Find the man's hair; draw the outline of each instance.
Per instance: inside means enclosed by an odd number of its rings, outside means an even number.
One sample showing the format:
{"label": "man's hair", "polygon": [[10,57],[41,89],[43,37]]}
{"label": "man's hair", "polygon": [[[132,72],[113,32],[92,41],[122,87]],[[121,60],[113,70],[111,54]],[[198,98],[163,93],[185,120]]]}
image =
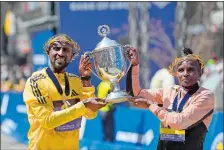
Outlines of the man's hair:
{"label": "man's hair", "polygon": [[201,55],[194,54],[192,50],[193,49],[187,48],[185,48],[181,51],[183,52],[181,57],[176,57],[170,66],[169,66],[168,70],[171,75],[176,76],[176,71],[175,71],[176,69],[183,61],[188,60],[190,59],[198,62],[201,70],[202,71],[204,67],[204,62],[200,56]]}
{"label": "man's hair", "polygon": [[79,54],[80,50],[80,49],[79,45],[68,36],[69,35],[63,34],[57,34],[53,36],[44,44],[43,48],[46,53],[50,50],[50,48],[54,42],[66,43],[67,44],[71,45],[73,48],[73,52],[77,55]]}

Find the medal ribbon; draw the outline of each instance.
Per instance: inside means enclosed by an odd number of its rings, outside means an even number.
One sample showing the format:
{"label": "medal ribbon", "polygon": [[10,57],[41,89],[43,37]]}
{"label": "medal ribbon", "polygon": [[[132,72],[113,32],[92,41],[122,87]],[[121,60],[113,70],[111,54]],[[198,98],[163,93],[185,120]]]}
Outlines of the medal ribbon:
{"label": "medal ribbon", "polygon": [[[46,69],[46,71],[49,77],[52,81],[57,89],[58,93],[61,95],[63,95],[63,91],[60,84],[59,83],[57,79],[49,67]],[[70,93],[70,88],[68,79],[66,73],[64,73],[65,83],[65,93],[67,97]]]}
{"label": "medal ribbon", "polygon": [[172,110],[176,112],[181,112],[184,106],[189,99],[199,88],[198,84],[196,84],[192,89],[188,91],[181,101],[178,108],[177,109],[178,95],[179,95],[181,91],[178,92],[175,98],[173,103]]}

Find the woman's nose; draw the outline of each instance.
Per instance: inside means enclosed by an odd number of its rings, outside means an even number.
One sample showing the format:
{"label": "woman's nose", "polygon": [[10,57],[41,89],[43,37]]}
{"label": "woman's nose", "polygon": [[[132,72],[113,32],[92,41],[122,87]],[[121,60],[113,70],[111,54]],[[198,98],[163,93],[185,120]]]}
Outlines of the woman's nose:
{"label": "woman's nose", "polygon": [[184,76],[188,76],[189,74],[189,73],[186,69],[184,72]]}

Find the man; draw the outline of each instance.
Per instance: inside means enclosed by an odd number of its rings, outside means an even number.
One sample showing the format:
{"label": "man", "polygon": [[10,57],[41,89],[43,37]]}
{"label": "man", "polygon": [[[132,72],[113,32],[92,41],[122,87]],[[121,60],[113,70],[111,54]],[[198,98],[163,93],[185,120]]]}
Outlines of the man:
{"label": "man", "polygon": [[60,150],[71,149],[79,149],[79,129],[81,126],[81,121],[82,115],[88,119],[96,118],[96,111],[106,105],[98,100],[100,99],[94,97],[95,88],[90,84],[90,77],[92,66],[88,58],[81,57],[79,65],[79,69],[80,77],[65,72],[65,68],[72,60],[75,56],[79,54],[80,48],[73,40],[66,35],[62,34],[51,37],[44,46],[44,50],[47,54],[50,60],[50,66],[48,67],[33,73],[31,77],[27,80],[24,91],[23,97],[27,107],[28,118],[30,125],[30,129],[28,134],[29,144],[29,149],[56,149]]}

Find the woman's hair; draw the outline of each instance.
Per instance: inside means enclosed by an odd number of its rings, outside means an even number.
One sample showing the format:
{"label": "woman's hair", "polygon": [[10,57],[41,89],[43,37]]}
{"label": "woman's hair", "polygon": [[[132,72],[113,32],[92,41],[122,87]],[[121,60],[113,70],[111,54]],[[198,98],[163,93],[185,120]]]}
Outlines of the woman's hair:
{"label": "woman's hair", "polygon": [[191,59],[189,60],[192,60],[197,61],[199,64],[201,70],[201,72],[204,67],[204,62],[200,56],[201,55],[194,54],[192,50],[193,49],[188,48],[184,48],[182,51],[182,56],[180,57],[176,57],[172,63],[169,67],[168,70],[171,75],[176,76],[176,68],[181,65],[183,61]]}
{"label": "woman's hair", "polygon": [[186,56],[190,54],[193,54],[193,51],[189,48],[184,48],[183,51],[184,56]]}

